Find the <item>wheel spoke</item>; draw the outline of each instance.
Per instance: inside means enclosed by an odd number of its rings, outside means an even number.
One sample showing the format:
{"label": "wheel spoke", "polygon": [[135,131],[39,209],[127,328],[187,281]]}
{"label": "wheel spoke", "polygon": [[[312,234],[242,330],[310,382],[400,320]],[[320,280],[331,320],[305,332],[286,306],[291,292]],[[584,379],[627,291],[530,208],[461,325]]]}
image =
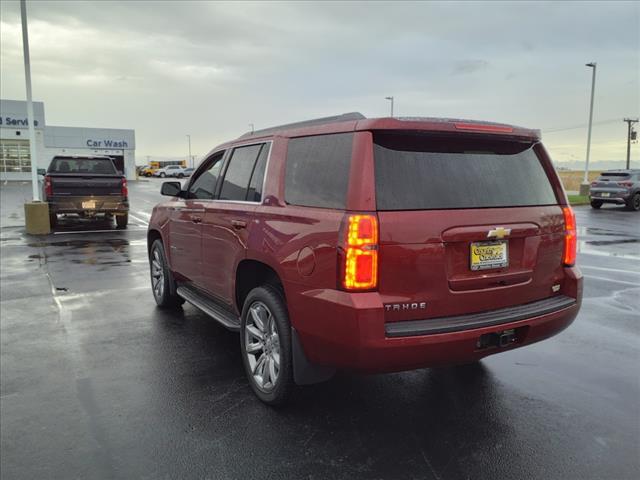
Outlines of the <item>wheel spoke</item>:
{"label": "wheel spoke", "polygon": [[253,337],[258,339],[262,341],[264,340],[264,336],[262,332],[252,325],[248,325],[247,324],[246,329]]}
{"label": "wheel spoke", "polygon": [[246,345],[246,349],[247,353],[252,354],[254,354],[263,350],[263,346],[262,342],[255,342],[251,343],[247,343]]}
{"label": "wheel spoke", "polygon": [[279,371],[280,365],[280,356],[279,352],[274,352],[272,356],[273,358],[274,365]]}
{"label": "wheel spoke", "polygon": [[250,311],[254,324],[259,328],[261,332],[265,332],[265,327],[264,322],[261,317],[259,312],[259,308],[257,307],[251,307]]}
{"label": "wheel spoke", "polygon": [[277,378],[277,375],[275,363],[273,356],[273,355],[269,357],[268,366],[269,377],[272,384],[274,384]]}

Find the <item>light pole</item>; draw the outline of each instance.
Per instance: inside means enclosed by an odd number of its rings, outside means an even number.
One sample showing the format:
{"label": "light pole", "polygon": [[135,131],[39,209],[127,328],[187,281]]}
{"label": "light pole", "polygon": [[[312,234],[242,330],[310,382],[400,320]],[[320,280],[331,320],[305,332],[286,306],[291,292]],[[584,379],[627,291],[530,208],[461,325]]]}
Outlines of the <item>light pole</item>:
{"label": "light pole", "polygon": [[626,166],[626,170],[630,169],[630,146],[633,134],[635,133],[632,127],[633,123],[638,123],[639,119],[637,118],[634,119],[630,118],[624,118],[624,123],[625,121],[628,125],[627,147]]}
{"label": "light pole", "polygon": [[392,96],[388,96],[384,98],[390,101],[390,116],[393,117],[394,113],[394,97]]}
{"label": "light pole", "polygon": [[21,10],[22,35],[23,39],[23,48],[25,76],[27,103],[28,130],[29,134],[30,152],[30,159],[32,186],[33,201],[38,202],[40,198],[38,185],[36,147],[35,142],[34,115],[33,108],[29,50],[27,21],[26,0],[21,0],[20,4]]}
{"label": "light pole", "polygon": [[188,139],[189,157],[189,166],[193,168],[193,162],[191,156],[191,137],[188,133],[186,136]]}
{"label": "light pole", "polygon": [[586,156],[585,171],[583,181],[581,185],[580,192],[581,195],[588,195],[589,191],[588,173],[590,156],[590,148],[592,129],[593,110],[594,102],[594,98],[595,84],[597,64],[596,62],[586,63],[585,66],[592,68],[592,80],[591,93],[590,106],[588,130],[588,134]]}

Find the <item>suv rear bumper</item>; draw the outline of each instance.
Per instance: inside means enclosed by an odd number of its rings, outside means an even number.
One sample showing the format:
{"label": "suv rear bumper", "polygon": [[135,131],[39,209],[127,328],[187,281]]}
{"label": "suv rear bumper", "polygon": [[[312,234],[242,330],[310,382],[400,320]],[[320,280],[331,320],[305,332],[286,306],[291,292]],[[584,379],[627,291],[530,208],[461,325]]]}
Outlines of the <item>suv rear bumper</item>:
{"label": "suv rear bumper", "polygon": [[[449,317],[453,325],[462,318],[480,317],[482,321],[475,325],[462,321],[456,326],[430,333],[419,328],[428,325],[445,324],[446,319],[435,319],[433,324],[429,320],[406,322],[394,322],[394,328],[389,329],[390,323],[385,324],[382,304],[377,292],[354,294],[336,291],[313,291],[304,293],[305,315],[297,316],[295,304],[291,306],[292,318],[306,356],[314,364],[373,373],[408,370],[433,366],[449,365],[472,362],[492,354],[535,343],[557,334],[569,326],[576,317],[580,307],[582,295],[582,277],[575,267],[566,269],[567,273],[563,290],[558,297],[550,297],[545,314],[530,308],[530,314],[526,315],[528,304],[510,309],[521,314],[511,321],[504,309],[457,317]],[[514,330],[514,341],[505,346],[480,346],[480,336],[498,334],[507,330]],[[552,299],[558,299],[554,308]]]}

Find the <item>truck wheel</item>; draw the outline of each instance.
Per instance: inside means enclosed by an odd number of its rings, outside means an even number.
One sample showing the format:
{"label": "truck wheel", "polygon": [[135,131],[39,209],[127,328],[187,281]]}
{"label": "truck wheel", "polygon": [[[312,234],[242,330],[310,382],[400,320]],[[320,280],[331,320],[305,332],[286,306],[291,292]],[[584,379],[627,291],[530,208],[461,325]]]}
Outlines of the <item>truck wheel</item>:
{"label": "truck wheel", "polygon": [[165,178],[166,176],[167,175],[163,172],[161,172],[159,176],[162,178]]}
{"label": "truck wheel", "polygon": [[175,293],[175,281],[167,263],[162,241],[158,239],[153,242],[149,256],[151,283],[153,296],[158,306],[165,308],[176,308],[183,304],[184,300]]}
{"label": "truck wheel", "polygon": [[633,211],[640,211],[640,192],[637,192],[630,198],[627,204],[627,209]]}
{"label": "truck wheel", "polygon": [[127,214],[121,215],[117,215],[116,217],[116,221],[117,227],[123,229],[127,227],[128,221],[128,212]]}
{"label": "truck wheel", "polygon": [[604,202],[596,200],[592,200],[590,203],[592,208],[595,209],[600,209]]}
{"label": "truck wheel", "polygon": [[278,290],[268,284],[254,289],[249,293],[244,303],[241,319],[241,332],[240,339],[244,368],[252,389],[258,398],[264,403],[274,406],[283,404],[289,396],[293,386],[293,374],[291,340],[291,330],[286,305],[282,295]]}

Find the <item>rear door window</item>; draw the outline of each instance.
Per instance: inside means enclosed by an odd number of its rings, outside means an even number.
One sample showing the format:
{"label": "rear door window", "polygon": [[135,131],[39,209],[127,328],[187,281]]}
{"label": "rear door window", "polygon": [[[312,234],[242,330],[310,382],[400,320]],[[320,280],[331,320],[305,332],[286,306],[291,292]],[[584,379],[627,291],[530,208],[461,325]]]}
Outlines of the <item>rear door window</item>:
{"label": "rear door window", "polygon": [[285,199],[287,203],[297,205],[341,209],[345,208],[351,161],[353,137],[353,133],[341,133],[328,135],[294,138],[289,140],[286,165],[285,188]]}
{"label": "rear door window", "polygon": [[219,199],[222,200],[236,200],[245,201],[247,196],[249,185],[256,161],[262,147],[262,144],[235,148],[230,159],[224,178]]}
{"label": "rear door window", "polygon": [[377,210],[412,210],[481,208],[546,205],[557,204],[557,200],[545,171],[531,144],[462,138],[390,133],[374,134],[374,150]]}
{"label": "rear door window", "polygon": [[251,201],[260,202],[262,198],[262,192],[266,167],[269,151],[270,144],[264,144],[261,149],[255,164],[247,193],[246,200]]}

